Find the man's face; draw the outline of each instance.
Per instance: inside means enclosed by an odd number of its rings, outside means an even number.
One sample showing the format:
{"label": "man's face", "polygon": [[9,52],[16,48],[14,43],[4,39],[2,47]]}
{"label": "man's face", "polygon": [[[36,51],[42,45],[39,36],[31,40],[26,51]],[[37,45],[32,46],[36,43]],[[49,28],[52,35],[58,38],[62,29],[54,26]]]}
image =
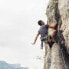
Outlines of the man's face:
{"label": "man's face", "polygon": [[41,24],[44,25],[45,23],[44,24],[43,20]]}

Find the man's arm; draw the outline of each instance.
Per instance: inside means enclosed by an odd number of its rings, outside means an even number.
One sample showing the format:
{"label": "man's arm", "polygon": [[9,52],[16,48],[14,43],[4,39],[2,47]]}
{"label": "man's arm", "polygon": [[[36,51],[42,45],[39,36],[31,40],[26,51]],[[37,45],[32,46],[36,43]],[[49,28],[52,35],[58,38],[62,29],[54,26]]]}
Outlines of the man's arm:
{"label": "man's arm", "polygon": [[38,32],[33,43],[31,44],[34,45],[35,44],[37,39],[39,35],[39,32]]}
{"label": "man's arm", "polygon": [[55,29],[55,28],[58,23],[56,22],[54,26],[49,26],[49,28],[51,28]]}

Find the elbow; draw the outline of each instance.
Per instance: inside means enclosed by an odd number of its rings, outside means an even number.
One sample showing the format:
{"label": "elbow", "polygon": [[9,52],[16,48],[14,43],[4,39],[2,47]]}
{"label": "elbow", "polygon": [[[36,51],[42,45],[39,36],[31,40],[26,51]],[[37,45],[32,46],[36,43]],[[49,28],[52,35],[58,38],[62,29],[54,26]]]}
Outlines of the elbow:
{"label": "elbow", "polygon": [[55,26],[50,26],[52,27],[48,27],[51,28],[55,29]]}
{"label": "elbow", "polygon": [[53,26],[53,29],[55,29],[55,26]]}

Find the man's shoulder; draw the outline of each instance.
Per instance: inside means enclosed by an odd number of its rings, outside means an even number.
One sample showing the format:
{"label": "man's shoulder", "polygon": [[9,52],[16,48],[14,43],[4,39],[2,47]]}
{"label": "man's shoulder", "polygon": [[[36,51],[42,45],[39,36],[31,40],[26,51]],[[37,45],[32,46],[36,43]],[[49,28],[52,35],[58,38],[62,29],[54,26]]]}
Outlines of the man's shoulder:
{"label": "man's shoulder", "polygon": [[44,25],[42,25],[39,29],[43,28],[44,27],[48,27],[50,25],[46,24]]}
{"label": "man's shoulder", "polygon": [[47,24],[45,24],[45,27],[49,27],[49,25]]}
{"label": "man's shoulder", "polygon": [[43,25],[40,27],[40,29],[46,27],[50,26],[47,24]]}
{"label": "man's shoulder", "polygon": [[44,24],[47,25],[49,24]]}
{"label": "man's shoulder", "polygon": [[47,24],[43,24],[45,25],[41,25],[44,26],[50,26]]}

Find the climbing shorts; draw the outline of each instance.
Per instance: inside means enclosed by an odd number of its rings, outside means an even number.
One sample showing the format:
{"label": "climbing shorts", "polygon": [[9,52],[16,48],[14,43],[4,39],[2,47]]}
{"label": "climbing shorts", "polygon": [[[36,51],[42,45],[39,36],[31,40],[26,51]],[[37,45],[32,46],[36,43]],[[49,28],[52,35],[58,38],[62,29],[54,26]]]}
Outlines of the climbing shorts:
{"label": "climbing shorts", "polygon": [[45,37],[40,37],[41,41],[47,41],[52,39],[51,35],[47,34],[49,35],[43,36]]}

